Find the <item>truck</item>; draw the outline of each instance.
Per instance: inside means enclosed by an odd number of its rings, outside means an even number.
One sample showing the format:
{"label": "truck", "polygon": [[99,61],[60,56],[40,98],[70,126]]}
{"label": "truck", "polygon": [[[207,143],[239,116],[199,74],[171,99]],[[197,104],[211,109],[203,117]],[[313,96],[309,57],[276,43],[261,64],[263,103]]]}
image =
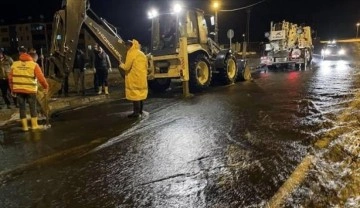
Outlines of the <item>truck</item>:
{"label": "truck", "polygon": [[274,69],[283,67],[294,66],[301,68],[307,68],[311,64],[313,48],[311,27],[302,24],[300,25],[288,22],[284,20],[284,21],[276,23],[271,22],[270,27],[270,31],[265,33],[265,37],[270,41],[265,44],[264,43],[263,54],[260,59],[261,65],[266,66],[270,69]]}
{"label": "truck", "polygon": [[[209,32],[206,22],[204,12],[198,9],[186,9],[186,10],[176,14],[172,12],[157,16],[152,19],[152,29],[150,54],[147,55],[149,64],[148,75],[148,81],[150,89],[159,92],[166,90],[170,85],[172,79],[177,79],[183,82],[183,92],[184,96],[189,96],[191,91],[198,91],[207,88],[216,79],[225,84],[230,84],[240,79],[246,80],[251,78],[250,68],[245,65],[245,61],[238,60],[233,52],[229,49],[223,49],[214,41],[209,36]],[[62,8],[55,13],[53,25],[53,32],[51,40],[49,63],[46,71],[50,72],[48,77],[51,87],[48,96],[54,95],[60,87],[61,80],[70,72],[73,66],[81,28],[84,27],[96,42],[110,55],[118,61],[125,61],[127,50],[124,40],[117,33],[115,28],[104,19],[99,17],[90,8],[90,4],[88,0],[68,0],[63,2]],[[40,104],[49,97],[39,94]],[[43,110],[47,108],[47,106],[42,105]],[[122,68],[118,70],[123,74]]]}

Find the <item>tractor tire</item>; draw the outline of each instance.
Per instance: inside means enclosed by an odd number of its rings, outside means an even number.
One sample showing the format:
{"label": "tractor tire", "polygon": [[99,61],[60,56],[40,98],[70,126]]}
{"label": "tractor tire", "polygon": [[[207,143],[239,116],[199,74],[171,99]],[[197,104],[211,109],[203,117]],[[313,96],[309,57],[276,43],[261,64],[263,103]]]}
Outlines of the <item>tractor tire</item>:
{"label": "tractor tire", "polygon": [[251,70],[249,66],[247,64],[244,69],[240,72],[238,74],[238,80],[243,81],[247,81],[252,79],[251,72]]}
{"label": "tractor tire", "polygon": [[190,78],[189,83],[190,87],[190,91],[200,91],[205,89],[208,88],[212,80],[212,72],[208,58],[205,55],[201,54],[195,58],[191,60],[191,58],[189,64]]}
{"label": "tractor tire", "polygon": [[154,92],[159,93],[166,91],[170,86],[171,82],[171,79],[167,78],[163,78],[161,79],[157,79],[149,80],[148,83],[149,88]]}
{"label": "tractor tire", "polygon": [[237,65],[236,60],[234,57],[230,56],[225,60],[225,64],[226,62],[225,68],[219,69],[217,70],[220,72],[219,75],[219,79],[222,83],[226,85],[234,83],[237,78],[238,74],[238,69]]}

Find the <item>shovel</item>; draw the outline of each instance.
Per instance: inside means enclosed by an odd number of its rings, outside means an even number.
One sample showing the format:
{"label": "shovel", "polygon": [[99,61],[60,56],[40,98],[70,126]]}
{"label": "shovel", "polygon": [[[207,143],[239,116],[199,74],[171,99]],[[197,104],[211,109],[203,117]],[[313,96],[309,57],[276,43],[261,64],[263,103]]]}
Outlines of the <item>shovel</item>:
{"label": "shovel", "polygon": [[49,119],[49,112],[48,99],[48,95],[46,94],[44,94],[44,101],[45,111],[46,123],[44,127],[46,129],[51,127],[51,125],[49,121],[50,117]]}

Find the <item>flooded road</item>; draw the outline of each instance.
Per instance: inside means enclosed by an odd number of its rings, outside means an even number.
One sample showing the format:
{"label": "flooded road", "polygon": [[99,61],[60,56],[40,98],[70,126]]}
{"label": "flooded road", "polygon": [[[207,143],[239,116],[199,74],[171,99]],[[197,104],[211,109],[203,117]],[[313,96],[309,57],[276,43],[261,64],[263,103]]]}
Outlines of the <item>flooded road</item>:
{"label": "flooded road", "polygon": [[[22,141],[24,136],[13,125],[3,130],[1,169],[8,171],[16,168],[21,164],[32,164],[13,174],[2,174],[0,182],[0,207],[210,207],[264,207],[301,162],[312,150],[313,145],[323,133],[335,126],[335,117],[343,111],[349,102],[353,101],[357,85],[354,80],[356,69],[349,61],[317,61],[312,68],[305,71],[273,71],[257,73],[252,82],[240,82],[230,86],[215,87],[190,99],[182,99],[170,92],[163,96],[149,98],[145,105],[146,115],[140,121],[128,119],[126,115],[130,113],[131,105],[122,100],[117,102],[105,104],[64,112],[55,116],[52,120],[52,128],[37,135],[31,133],[27,134],[28,141]],[[298,205],[304,195],[296,194],[292,198]],[[295,204],[290,200],[287,205],[291,207]],[[38,161],[50,155],[49,159]]]}

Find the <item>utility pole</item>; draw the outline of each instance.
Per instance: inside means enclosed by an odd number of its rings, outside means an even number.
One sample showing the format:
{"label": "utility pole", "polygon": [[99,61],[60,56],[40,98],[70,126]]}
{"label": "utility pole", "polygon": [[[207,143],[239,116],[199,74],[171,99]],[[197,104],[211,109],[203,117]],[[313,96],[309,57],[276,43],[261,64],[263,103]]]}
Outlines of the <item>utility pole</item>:
{"label": "utility pole", "polygon": [[356,38],[358,38],[359,28],[360,24],[359,21],[356,25],[357,28],[356,33]]}
{"label": "utility pole", "polygon": [[249,34],[250,30],[249,32],[250,28],[250,19],[251,9],[247,9],[247,21],[246,30],[247,42],[248,44],[250,40],[250,36]]}

